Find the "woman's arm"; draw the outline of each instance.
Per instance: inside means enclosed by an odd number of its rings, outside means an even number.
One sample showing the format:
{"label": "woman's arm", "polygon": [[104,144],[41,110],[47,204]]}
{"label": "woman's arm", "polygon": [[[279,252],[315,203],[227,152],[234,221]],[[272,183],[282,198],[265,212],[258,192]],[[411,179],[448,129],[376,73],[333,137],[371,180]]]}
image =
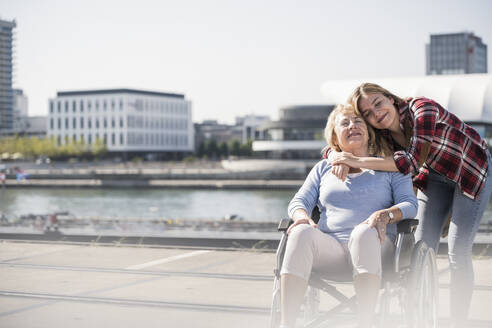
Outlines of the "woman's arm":
{"label": "woman's arm", "polygon": [[313,167],[306,179],[301,187],[289,203],[288,210],[289,217],[295,221],[293,225],[289,228],[288,232],[289,234],[294,226],[301,224],[310,224],[315,225],[314,221],[311,220],[308,213],[312,212],[313,208],[317,205],[319,196],[319,187],[322,175],[326,167],[327,163],[326,161],[321,161]]}
{"label": "woman's arm", "polygon": [[409,175],[404,175],[400,173],[391,173],[391,187],[393,195],[392,195],[395,205],[389,208],[380,210],[373,213],[364,223],[368,224],[372,227],[376,227],[381,243],[383,243],[386,235],[386,225],[396,223],[403,219],[416,217],[418,206],[417,199],[413,190],[412,181]]}
{"label": "woman's arm", "polygon": [[[324,160],[319,162],[312,168],[304,182],[292,199],[289,204],[288,211],[289,217],[295,221],[293,226],[300,224],[307,223],[311,224],[310,218],[308,213],[311,213],[318,202],[319,196],[319,187],[322,175],[323,175],[329,164]],[[292,227],[288,230],[290,231]]]}
{"label": "woman's arm", "polygon": [[[343,182],[346,178],[348,174],[350,168],[348,165],[344,164],[335,164],[337,165],[333,165],[331,172],[335,176]],[[338,154],[338,152],[329,148],[325,148],[323,158],[327,159],[330,163],[335,159],[336,154]]]}
{"label": "woman's arm", "polygon": [[403,217],[402,212],[398,206],[393,206],[386,209],[379,210],[373,213],[369,218],[365,220],[362,224],[369,224],[370,227],[375,227],[378,233],[378,236],[380,240],[381,244],[383,244],[385,240],[386,236],[386,230],[387,232],[386,225],[389,224],[394,224],[400,221]]}
{"label": "woman's arm", "polygon": [[289,228],[287,231],[287,234],[290,234],[291,230],[296,226],[302,224],[308,224],[314,226],[312,227],[317,227],[317,224],[313,221],[305,210],[301,208],[299,208],[294,211],[292,218],[294,222]]}
{"label": "woman's arm", "polygon": [[382,171],[397,172],[398,169],[393,158],[391,157],[380,158],[378,157],[358,157],[350,153],[346,152],[333,152],[333,150],[329,156],[333,158],[332,163],[334,165],[344,164],[354,168],[362,168],[375,170]]}
{"label": "woman's arm", "polygon": [[427,155],[434,138],[436,130],[436,126],[440,113],[440,105],[432,100],[424,98],[418,98],[409,104],[408,111],[413,111],[413,129],[409,144],[405,151],[398,151],[393,154],[394,161],[399,171],[404,174],[413,174],[418,172],[421,166],[425,161]]}
{"label": "woman's arm", "polygon": [[399,208],[401,212],[402,219],[413,218],[417,215],[418,205],[418,201],[413,188],[412,180],[410,175],[405,175],[398,173],[389,173],[391,176],[391,184],[395,206]]}

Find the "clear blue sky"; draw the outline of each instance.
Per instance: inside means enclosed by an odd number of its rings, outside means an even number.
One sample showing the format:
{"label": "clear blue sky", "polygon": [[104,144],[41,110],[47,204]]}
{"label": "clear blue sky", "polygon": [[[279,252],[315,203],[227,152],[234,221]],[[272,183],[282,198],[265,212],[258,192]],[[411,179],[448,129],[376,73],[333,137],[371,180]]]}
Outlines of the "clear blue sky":
{"label": "clear blue sky", "polygon": [[16,19],[16,66],[15,87],[22,88],[29,98],[29,115],[47,115],[47,101],[61,90],[125,87],[184,93],[193,103],[194,121],[217,119],[222,122],[233,122],[235,116],[254,113],[276,117],[281,105],[323,103],[320,87],[325,80],[337,79],[420,76],[425,74],[425,47],[431,33],[473,31],[489,46],[488,61],[490,71],[492,44],[492,1],[484,0],[392,1],[270,0],[79,0],[1,0],[0,15],[3,19]]}

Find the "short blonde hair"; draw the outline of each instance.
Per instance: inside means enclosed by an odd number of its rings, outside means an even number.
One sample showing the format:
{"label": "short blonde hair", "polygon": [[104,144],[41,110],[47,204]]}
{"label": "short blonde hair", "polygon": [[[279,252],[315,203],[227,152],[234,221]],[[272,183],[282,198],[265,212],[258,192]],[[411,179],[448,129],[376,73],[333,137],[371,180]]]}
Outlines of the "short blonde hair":
{"label": "short blonde hair", "polygon": [[[342,151],[338,144],[338,137],[335,132],[336,118],[341,114],[354,114],[362,118],[361,114],[356,111],[354,107],[350,104],[338,104],[333,110],[328,117],[327,123],[324,132],[325,139],[329,147],[334,150],[340,152]],[[368,133],[369,138],[368,143],[368,151],[371,156],[388,156],[392,153],[389,148],[385,140],[378,134],[375,131],[371,126],[364,121],[366,125]]]}
{"label": "short blonde hair", "polygon": [[362,96],[366,96],[370,94],[374,94],[379,93],[385,96],[394,100],[395,107],[396,106],[405,100],[395,95],[386,89],[374,83],[363,83],[356,88],[349,97],[347,103],[352,105],[356,112],[361,115],[358,105],[359,101]]}

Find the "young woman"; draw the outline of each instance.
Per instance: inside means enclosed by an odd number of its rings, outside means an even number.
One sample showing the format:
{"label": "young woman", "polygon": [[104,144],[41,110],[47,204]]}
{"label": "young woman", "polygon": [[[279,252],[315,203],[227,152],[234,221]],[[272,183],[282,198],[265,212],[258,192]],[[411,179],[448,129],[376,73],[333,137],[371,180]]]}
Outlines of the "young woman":
{"label": "young woman", "polygon": [[437,251],[441,233],[449,216],[451,215],[448,238],[448,250],[451,277],[450,292],[450,310],[453,327],[461,327],[465,325],[473,292],[474,278],[472,259],[472,249],[473,241],[492,191],[492,179],[488,178],[491,157],[486,143],[475,130],[434,101],[423,97],[402,99],[377,84],[365,83],[355,89],[348,100],[362,116],[394,149],[393,156],[382,158],[367,157],[333,151],[328,155],[332,164],[337,166],[335,174],[343,180],[349,167],[388,171],[398,171],[404,174],[412,174],[415,186],[419,188],[418,194],[419,206],[417,217],[420,221],[417,231],[416,237],[423,240]]}
{"label": "young woman", "polygon": [[[417,210],[417,201],[413,191],[410,177],[394,172],[378,172],[371,170],[351,169],[346,181],[341,181],[331,174],[332,165],[327,160],[321,160],[310,172],[303,185],[290,202],[288,210],[290,217],[295,221],[288,231],[289,235],[281,275],[281,327],[294,327],[296,317],[312,271],[337,274],[353,271],[355,288],[359,307],[359,327],[371,327],[379,290],[382,270],[382,254],[394,251],[390,240],[396,237],[396,222],[403,218],[415,217]],[[384,154],[384,147],[376,141],[374,132],[355,111],[352,106],[339,106],[330,114],[325,131],[325,137],[331,148],[358,156],[375,156]],[[316,205],[321,209],[320,219],[317,225],[308,216]]]}

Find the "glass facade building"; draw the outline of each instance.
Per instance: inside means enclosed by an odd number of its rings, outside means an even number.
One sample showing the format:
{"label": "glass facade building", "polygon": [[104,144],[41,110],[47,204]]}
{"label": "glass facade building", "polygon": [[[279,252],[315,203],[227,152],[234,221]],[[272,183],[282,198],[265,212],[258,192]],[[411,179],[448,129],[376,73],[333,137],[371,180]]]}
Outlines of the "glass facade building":
{"label": "glass facade building", "polygon": [[441,34],[430,35],[430,43],[426,45],[426,59],[427,63],[426,72],[427,75],[464,74],[487,73],[487,45],[483,43],[481,38],[476,36],[472,33],[466,32],[461,33]]}
{"label": "glass facade building", "polygon": [[0,20],[0,130],[9,130],[13,128],[13,113],[14,101],[12,84],[13,74],[13,30],[16,26],[16,21],[10,21]]}

